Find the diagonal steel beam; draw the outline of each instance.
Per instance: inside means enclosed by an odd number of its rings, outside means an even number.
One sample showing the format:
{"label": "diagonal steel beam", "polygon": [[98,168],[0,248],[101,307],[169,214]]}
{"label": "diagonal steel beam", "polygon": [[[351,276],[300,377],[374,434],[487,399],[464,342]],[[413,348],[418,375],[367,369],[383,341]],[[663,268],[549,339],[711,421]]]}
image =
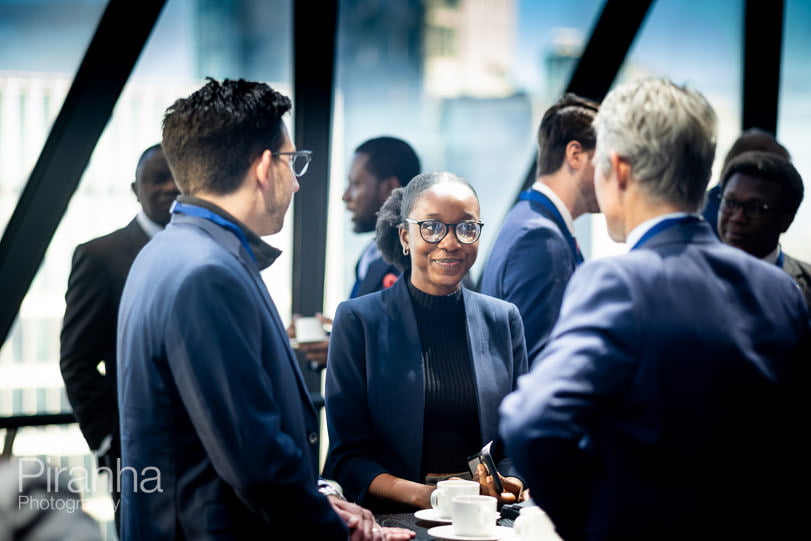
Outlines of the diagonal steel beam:
{"label": "diagonal steel beam", "polygon": [[781,64],[784,14],[784,0],[745,0],[744,41],[743,94],[742,129],[757,127],[773,134],[777,133],[778,110]]}
{"label": "diagonal steel beam", "polygon": [[30,285],[41,263],[53,235],[63,216],[103,130],[165,3],[165,0],[111,0],[107,6],[63,104],[0,242],[0,282],[3,291],[0,306],[0,344],[4,343]]}
{"label": "diagonal steel beam", "polygon": [[[654,0],[606,0],[600,16],[591,34],[588,42],[574,70],[567,86],[566,91],[600,102],[609,91]],[[528,189],[535,181],[535,161],[533,160],[519,192]]]}

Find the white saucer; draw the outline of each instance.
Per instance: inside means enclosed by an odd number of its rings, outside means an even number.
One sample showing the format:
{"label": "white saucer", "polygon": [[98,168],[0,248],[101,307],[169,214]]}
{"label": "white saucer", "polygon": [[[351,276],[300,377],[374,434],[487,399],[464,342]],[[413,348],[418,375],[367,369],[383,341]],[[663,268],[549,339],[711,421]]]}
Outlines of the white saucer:
{"label": "white saucer", "polygon": [[437,526],[429,529],[427,533],[432,536],[444,539],[458,541],[488,541],[512,538],[515,534],[512,528],[501,526],[496,526],[493,535],[485,536],[466,536],[454,534],[452,525],[445,525],[443,526]]}
{"label": "white saucer", "polygon": [[415,518],[426,521],[440,523],[445,523],[450,524],[452,521],[450,517],[445,518],[441,518],[437,510],[432,508],[430,509],[423,509],[418,511],[414,513]]}

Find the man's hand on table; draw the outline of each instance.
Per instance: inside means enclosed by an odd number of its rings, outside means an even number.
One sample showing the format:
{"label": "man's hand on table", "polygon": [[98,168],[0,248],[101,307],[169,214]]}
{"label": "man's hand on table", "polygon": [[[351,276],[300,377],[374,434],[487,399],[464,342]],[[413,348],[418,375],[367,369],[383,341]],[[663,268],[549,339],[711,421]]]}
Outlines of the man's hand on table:
{"label": "man's hand on table", "polygon": [[343,519],[350,531],[350,541],[406,541],[416,536],[415,532],[403,528],[381,527],[376,521],[372,512],[356,504],[345,501],[335,496],[327,496],[330,502],[338,515]]}
{"label": "man's hand on table", "polygon": [[523,501],[523,485],[521,481],[514,477],[505,477],[498,474],[504,490],[500,495],[497,491],[492,476],[488,475],[485,466],[479,463],[474,479],[480,483],[480,493],[484,495],[492,496],[497,498],[499,507],[505,504],[511,504]]}

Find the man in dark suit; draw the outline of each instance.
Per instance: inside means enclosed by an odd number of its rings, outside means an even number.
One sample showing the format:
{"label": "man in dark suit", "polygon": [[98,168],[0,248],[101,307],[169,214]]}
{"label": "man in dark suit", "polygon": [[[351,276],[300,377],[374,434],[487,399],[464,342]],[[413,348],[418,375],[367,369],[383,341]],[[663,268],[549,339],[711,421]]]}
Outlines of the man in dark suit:
{"label": "man in dark suit", "polygon": [[318,477],[319,422],[282,322],[260,275],[281,253],[259,237],[279,233],[291,200],[310,161],[310,152],[296,150],[281,117],[292,108],[290,100],[263,83],[209,80],[201,89],[174,103],[164,116],[162,145],[181,192],[166,230],[145,247],[134,262],[122,295],[118,332],[119,369],[118,376],[123,466],[128,469],[122,480],[122,541],[164,539],[346,539],[351,531],[353,539],[409,538],[413,532],[380,529],[370,512],[338,498],[334,486],[322,484]]}
{"label": "man in dark suit", "polygon": [[721,189],[720,210],[718,217],[718,230],[721,240],[769,263],[778,266],[795,279],[811,307],[811,265],[796,259],[783,252],[779,242],[781,234],[786,232],[793,221],[804,195],[803,181],[798,171],[789,161],[774,153],[752,151],[741,154],[727,165],[719,185]]}
{"label": "man in dark suit", "polygon": [[[141,211],[126,227],[78,246],[75,251],[65,299],[66,307],[61,334],[60,366],[67,395],[88,445],[97,457],[100,466],[108,468],[115,474],[120,453],[116,391],[116,328],[119,302],[127,274],[134,259],[143,246],[169,222],[171,204],[179,193],[159,144],[144,150],[138,162],[132,189],[141,205]],[[113,482],[113,496],[117,511],[118,496]]]}
{"label": "man in dark suit", "polygon": [[531,361],[543,347],[557,318],[566,284],[583,257],[575,240],[573,220],[583,214],[599,212],[594,193],[592,159],[595,143],[592,123],[598,107],[596,103],[568,93],[545,113],[538,131],[537,180],[532,188],[522,193],[519,201],[508,214],[490,253],[481,278],[481,292],[512,302],[518,307],[525,325],[527,351]]}
{"label": "man in dark suit", "polygon": [[[420,161],[412,147],[400,138],[384,136],[367,140],[356,148],[349,169],[347,187],[342,196],[347,208],[352,214],[353,229],[355,233],[374,232],[378,211],[394,189],[405,185],[420,172]],[[384,260],[377,249],[376,241],[372,239],[364,249],[355,266],[355,280],[349,297],[353,298],[390,287],[401,274],[398,269]],[[313,366],[323,368],[326,364],[329,339],[300,344],[299,348]],[[296,337],[293,324],[287,329],[291,337]],[[331,323],[328,319],[316,314],[325,323]]]}
{"label": "man in dark suit", "polygon": [[595,189],[611,238],[632,247],[627,255],[596,260],[580,267],[571,279],[553,335],[533,369],[501,405],[501,433],[518,472],[525,476],[533,500],[546,510],[565,540],[790,539],[805,528],[808,450],[806,441],[798,441],[797,430],[807,422],[809,312],[794,282],[781,270],[722,244],[698,214],[711,171],[716,139],[716,115],[702,94],[661,79],[647,79],[614,88],[605,99],[596,118]]}

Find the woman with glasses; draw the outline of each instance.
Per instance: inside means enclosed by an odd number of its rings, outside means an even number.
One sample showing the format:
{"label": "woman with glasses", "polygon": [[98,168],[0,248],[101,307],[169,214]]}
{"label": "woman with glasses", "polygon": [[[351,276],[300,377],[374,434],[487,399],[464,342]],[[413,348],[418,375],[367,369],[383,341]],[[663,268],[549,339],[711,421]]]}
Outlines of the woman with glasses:
{"label": "woman with glasses", "polygon": [[[523,326],[515,305],[467,290],[460,284],[476,259],[481,228],[479,201],[473,187],[461,177],[443,171],[418,175],[403,188],[396,189],[378,213],[376,240],[384,258],[405,271],[391,288],[347,301],[338,306],[333,325],[326,375],[326,411],[330,445],[324,475],[340,482],[349,498],[374,510],[428,509],[436,481],[451,477],[469,477],[467,458],[479,452],[484,444],[497,438],[498,406],[527,368]],[[510,460],[503,458],[497,464],[505,492],[496,495],[492,477],[481,476],[482,492],[499,497],[502,502],[513,502],[521,496],[522,482],[514,476]]]}

